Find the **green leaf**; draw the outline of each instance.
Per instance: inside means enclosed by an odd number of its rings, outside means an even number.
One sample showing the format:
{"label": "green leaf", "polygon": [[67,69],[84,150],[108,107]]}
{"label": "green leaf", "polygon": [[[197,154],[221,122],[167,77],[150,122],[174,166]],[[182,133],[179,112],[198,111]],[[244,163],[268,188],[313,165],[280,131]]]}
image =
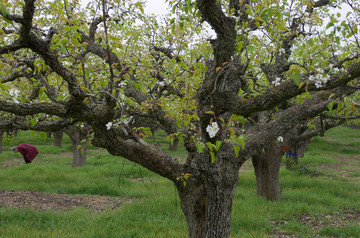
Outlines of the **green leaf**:
{"label": "green leaf", "polygon": [[339,102],[338,104],[337,111],[338,112],[344,107],[344,103],[343,102]]}
{"label": "green leaf", "polygon": [[295,84],[298,85],[300,84],[301,76],[300,74],[295,74],[293,77]]}
{"label": "green leaf", "polygon": [[328,109],[329,111],[333,111],[333,106],[335,102],[336,101],[333,101],[328,104]]}
{"label": "green leaf", "polygon": [[233,147],[237,158],[239,156],[240,146],[236,144],[233,145]]}
{"label": "green leaf", "polygon": [[242,147],[244,150],[245,144],[245,140],[243,138],[239,137],[238,136],[237,141]]}
{"label": "green leaf", "polygon": [[206,144],[210,151],[216,150],[216,146],[210,142],[206,142]]}
{"label": "green leaf", "polygon": [[2,14],[2,15],[6,16],[8,13],[7,8],[6,10],[6,6],[5,6],[2,4],[1,3],[0,10]]}
{"label": "green leaf", "polygon": [[210,152],[211,158],[211,162],[214,163],[215,161],[215,156],[214,152]]}
{"label": "green leaf", "polygon": [[66,48],[62,42],[60,42],[60,47],[61,49],[60,50],[62,54],[66,54],[67,52]]}
{"label": "green leaf", "polygon": [[326,27],[326,29],[330,28],[330,27],[334,26],[334,22],[332,21],[328,23]]}
{"label": "green leaf", "polygon": [[35,118],[34,117],[31,121],[32,126],[35,126],[37,123],[37,119]]}
{"label": "green leaf", "polygon": [[2,5],[0,6],[0,10],[2,14],[4,17],[3,19],[8,23],[11,24],[13,23],[13,21],[6,18],[7,14],[8,16],[8,10],[7,12],[6,6]]}
{"label": "green leaf", "polygon": [[199,154],[201,154],[203,152],[204,146],[202,143],[195,142],[196,147]]}
{"label": "green leaf", "polygon": [[39,97],[41,98],[43,96],[45,89],[44,87],[41,87],[39,91]]}
{"label": "green leaf", "polygon": [[7,91],[7,89],[5,85],[1,83],[0,82],[0,87],[5,91]]}
{"label": "green leaf", "polygon": [[217,140],[216,143],[216,151],[219,151],[220,147],[221,147],[222,141]]}
{"label": "green leaf", "polygon": [[182,119],[181,121],[180,119],[176,121],[177,126],[180,127],[182,126]]}
{"label": "green leaf", "polygon": [[40,138],[45,139],[46,139],[47,135],[47,133],[42,131],[39,133]]}
{"label": "green leaf", "polygon": [[80,150],[82,147],[82,145],[78,145],[77,148],[77,150]]}

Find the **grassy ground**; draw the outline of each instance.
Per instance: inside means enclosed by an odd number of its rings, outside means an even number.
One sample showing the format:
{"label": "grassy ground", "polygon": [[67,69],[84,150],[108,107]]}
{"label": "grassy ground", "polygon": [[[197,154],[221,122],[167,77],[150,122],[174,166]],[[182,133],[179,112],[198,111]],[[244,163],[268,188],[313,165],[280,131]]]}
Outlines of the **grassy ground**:
{"label": "grassy ground", "polygon": [[[22,208],[5,206],[0,203],[0,237],[146,237],[187,237],[186,223],[173,185],[164,179],[132,163],[110,155],[104,150],[92,147],[88,149],[87,166],[79,168],[71,168],[72,157],[70,140],[65,135],[62,148],[52,146],[53,141],[30,132],[21,132],[19,136],[3,143],[3,152],[0,156],[0,191],[34,191],[57,194],[83,194],[97,196],[121,197],[126,201],[114,209],[108,209],[101,212],[79,207],[71,210],[50,210],[41,211],[26,207]],[[300,160],[304,167],[291,171],[281,168],[280,180],[282,200],[277,202],[268,202],[256,195],[255,175],[248,162],[240,172],[240,180],[234,200],[233,209],[231,237],[360,237],[360,131],[342,127],[329,131],[324,138],[313,138],[305,157]],[[40,153],[31,165],[24,165],[20,155],[10,152],[10,147],[23,142],[37,145]],[[180,148],[173,155],[181,159],[185,156],[184,148]],[[158,134],[159,142],[165,149],[166,143],[164,134]]]}

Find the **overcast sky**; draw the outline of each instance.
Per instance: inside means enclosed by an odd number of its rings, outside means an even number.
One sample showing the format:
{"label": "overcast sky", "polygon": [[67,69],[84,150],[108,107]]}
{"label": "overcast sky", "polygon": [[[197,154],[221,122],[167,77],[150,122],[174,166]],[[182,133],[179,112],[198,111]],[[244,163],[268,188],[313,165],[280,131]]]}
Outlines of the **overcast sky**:
{"label": "overcast sky", "polygon": [[146,8],[145,11],[150,14],[154,14],[159,15],[165,14],[167,11],[167,9],[168,3],[165,3],[165,0],[147,0]]}

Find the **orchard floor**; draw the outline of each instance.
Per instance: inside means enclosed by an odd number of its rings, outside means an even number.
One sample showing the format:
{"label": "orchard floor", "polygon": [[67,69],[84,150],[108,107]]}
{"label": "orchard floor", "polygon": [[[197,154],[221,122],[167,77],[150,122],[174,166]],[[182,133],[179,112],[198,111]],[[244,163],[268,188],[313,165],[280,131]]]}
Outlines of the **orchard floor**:
{"label": "orchard floor", "polygon": [[0,207],[17,208],[30,208],[38,211],[55,210],[70,210],[76,207],[81,207],[89,209],[96,212],[100,212],[108,209],[112,210],[122,205],[131,203],[130,199],[118,197],[96,196],[77,195],[59,194],[54,194],[38,192],[28,191],[0,191]]}
{"label": "orchard floor", "polygon": [[[245,163],[240,170],[241,182],[241,191],[238,192],[234,206],[239,211],[233,220],[241,225],[233,229],[232,237],[353,237],[360,237],[360,209],[358,197],[360,197],[360,130],[351,130],[347,128],[339,128],[326,134],[325,138],[314,138],[309,146],[304,158],[300,158],[301,164],[293,171],[285,171],[282,164],[281,183],[283,199],[279,202],[266,202],[256,197],[256,187],[252,164],[250,160]],[[17,187],[0,188],[0,209],[32,209],[45,214],[49,211],[66,211],[59,214],[68,214],[79,208],[83,208],[101,217],[108,212],[115,214],[117,210],[133,206],[129,211],[140,213],[144,209],[141,204],[148,202],[148,197],[153,200],[157,199],[159,195],[153,196],[151,190],[145,189],[144,185],[155,186],[159,194],[169,190],[160,179],[144,171],[138,174],[139,169],[128,162],[123,170],[124,162],[119,162],[102,150],[92,150],[89,162],[85,168],[77,170],[80,176],[88,176],[85,169],[89,167],[90,178],[97,181],[105,176],[110,177],[119,182],[124,190],[128,189],[132,193],[126,197],[119,192],[111,196],[69,194],[66,189],[52,190],[48,193],[26,187],[21,191],[14,191]],[[22,168],[27,168],[22,158],[14,158],[5,157],[0,165],[0,171],[14,171],[2,178],[9,179],[23,179],[18,183],[24,183],[27,179],[23,173],[37,176],[39,172],[43,171],[58,163],[65,172],[60,178],[66,179],[72,174],[67,169],[71,164],[72,153],[63,151],[57,154],[52,154],[52,149],[48,149],[41,157],[37,158],[32,165],[32,173]],[[169,193],[161,200],[154,202],[155,207],[159,204],[165,205],[167,209],[175,207],[174,202],[164,203],[174,197]],[[150,207],[145,208],[155,212],[154,218],[159,217],[168,221],[163,211],[156,213],[157,209]],[[253,210],[248,212],[247,205],[256,210],[263,215],[255,216]],[[256,228],[250,230],[243,229],[247,223]],[[262,223],[269,227],[265,230],[258,228]],[[104,170],[108,163],[112,165],[110,171]],[[135,192],[129,189],[137,186],[141,187]],[[145,180],[148,176],[152,180],[160,182],[156,183]],[[311,211],[317,206],[321,207],[315,212]],[[324,182],[333,180],[338,182],[330,183]],[[177,203],[177,213],[181,210]],[[143,190],[151,192],[146,193],[138,192]],[[256,232],[267,235],[258,236]],[[70,177],[70,182],[76,177]],[[150,212],[143,215],[150,216]],[[302,193],[308,194],[302,197]],[[143,219],[142,216],[135,219]],[[125,178],[120,180],[121,175]],[[331,185],[337,186],[332,189]],[[112,193],[102,193],[107,195]],[[147,223],[151,222],[145,219]]]}

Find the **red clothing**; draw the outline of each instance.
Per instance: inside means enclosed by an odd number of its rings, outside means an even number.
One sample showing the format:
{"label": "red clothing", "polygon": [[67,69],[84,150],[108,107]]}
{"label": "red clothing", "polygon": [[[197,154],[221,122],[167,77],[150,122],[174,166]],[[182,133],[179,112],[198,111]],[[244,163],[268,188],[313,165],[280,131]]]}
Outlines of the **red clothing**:
{"label": "red clothing", "polygon": [[22,154],[26,163],[31,163],[32,160],[36,157],[39,152],[36,147],[32,145],[26,144],[22,143],[24,144],[21,144],[16,147],[18,152],[19,151]]}

